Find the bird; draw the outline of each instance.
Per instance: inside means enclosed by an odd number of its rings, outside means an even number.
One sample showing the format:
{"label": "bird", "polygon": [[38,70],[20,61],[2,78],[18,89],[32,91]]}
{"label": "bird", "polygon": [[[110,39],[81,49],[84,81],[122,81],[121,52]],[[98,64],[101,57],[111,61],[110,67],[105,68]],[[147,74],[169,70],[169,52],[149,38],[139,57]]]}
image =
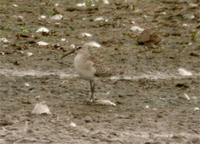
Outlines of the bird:
{"label": "bird", "polygon": [[90,93],[91,91],[90,98],[90,102],[94,102],[95,100],[94,96],[95,90],[95,78],[98,77],[102,77],[109,76],[111,75],[109,67],[108,69],[104,68],[103,65],[101,65],[92,57],[90,52],[88,46],[84,46],[82,47],[78,47],[77,50],[78,51],[74,59],[74,67],[76,71],[80,77],[81,78],[85,80],[89,81],[90,87]]}

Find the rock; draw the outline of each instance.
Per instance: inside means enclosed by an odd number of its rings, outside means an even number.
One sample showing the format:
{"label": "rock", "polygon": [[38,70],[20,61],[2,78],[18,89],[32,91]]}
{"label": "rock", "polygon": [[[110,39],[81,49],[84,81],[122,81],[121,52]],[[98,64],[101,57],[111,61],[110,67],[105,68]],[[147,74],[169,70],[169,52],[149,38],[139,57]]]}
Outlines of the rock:
{"label": "rock", "polygon": [[72,122],[70,124],[71,127],[76,127],[77,126],[76,123]]}
{"label": "rock", "polygon": [[144,29],[138,26],[132,26],[131,29],[131,31],[136,32],[142,33],[144,30]]}
{"label": "rock", "polygon": [[40,46],[47,46],[48,44],[49,43],[42,41],[40,41],[36,43]]}
{"label": "rock", "polygon": [[49,29],[45,27],[41,27],[35,32],[40,33],[49,33]]}
{"label": "rock", "polygon": [[51,114],[51,113],[48,107],[45,103],[46,102],[40,102],[42,103],[37,103],[32,111],[32,114],[40,114],[38,115],[43,114]]}
{"label": "rock", "polygon": [[85,122],[88,123],[92,122],[93,121],[91,117],[90,116],[86,116],[84,119]]}
{"label": "rock", "polygon": [[138,44],[144,44],[150,42],[151,34],[149,30],[145,30],[139,35],[137,40]]}
{"label": "rock", "polygon": [[154,32],[148,29],[144,30],[138,37],[137,40],[138,44],[148,44],[146,43],[158,44],[161,40],[161,39],[156,32]]}
{"label": "rock", "polygon": [[192,76],[193,75],[192,72],[189,71],[183,68],[179,68],[178,71],[180,75],[185,76]]}
{"label": "rock", "polygon": [[151,38],[151,42],[155,44],[158,44],[161,40],[161,38],[159,37],[157,33],[152,33]]}
{"label": "rock", "polygon": [[63,16],[64,15],[58,14],[57,14],[53,16],[52,15],[51,20],[53,20],[57,21],[62,20]]}
{"label": "rock", "polygon": [[97,104],[104,105],[112,106],[116,106],[117,105],[109,100],[105,99],[100,99],[95,101]]}

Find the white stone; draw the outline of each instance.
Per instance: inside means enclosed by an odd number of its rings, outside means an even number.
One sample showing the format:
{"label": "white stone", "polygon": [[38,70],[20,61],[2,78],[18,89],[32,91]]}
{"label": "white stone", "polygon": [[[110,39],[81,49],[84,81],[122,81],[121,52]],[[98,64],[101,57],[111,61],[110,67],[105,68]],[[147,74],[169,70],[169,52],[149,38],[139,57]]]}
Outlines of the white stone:
{"label": "white stone", "polygon": [[71,44],[70,47],[74,49],[76,48],[75,44]]}
{"label": "white stone", "polygon": [[118,80],[123,79],[119,76],[112,76],[111,75],[110,80]]}
{"label": "white stone", "polygon": [[32,114],[39,114],[37,115],[42,114],[51,114],[51,113],[48,107],[45,103],[46,102],[40,102],[42,103],[37,103],[32,111]]}
{"label": "white stone", "polygon": [[106,4],[110,4],[109,0],[103,0],[103,3]]}
{"label": "white stone", "polygon": [[61,41],[64,42],[66,41],[66,38],[61,38]]}
{"label": "white stone", "polygon": [[194,107],[194,111],[199,111],[200,109],[199,107]]}
{"label": "white stone", "polygon": [[38,18],[41,19],[45,19],[48,18],[44,15],[42,15]]}
{"label": "white stone", "polygon": [[79,7],[86,7],[86,3],[77,3],[76,6]]}
{"label": "white stone", "polygon": [[29,57],[33,55],[33,54],[34,53],[30,52],[25,53],[28,55],[26,56],[30,56]]}
{"label": "white stone", "polygon": [[70,124],[71,127],[76,127],[77,126],[76,123],[72,122]]}
{"label": "white stone", "polygon": [[36,43],[40,46],[47,46],[48,44],[49,43],[42,41],[40,41]]}
{"label": "white stone", "polygon": [[27,87],[28,87],[31,85],[27,82],[23,84]]}
{"label": "white stone", "polygon": [[49,29],[45,27],[41,27],[35,32],[40,33],[49,33]]}
{"label": "white stone", "polygon": [[57,7],[59,6],[59,3],[55,3],[54,6]]}
{"label": "white stone", "polygon": [[193,75],[192,72],[189,71],[183,68],[179,68],[178,71],[180,75],[185,76],[192,76]]}
{"label": "white stone", "polygon": [[189,25],[185,23],[184,22],[183,27],[188,27]]}
{"label": "white stone", "polygon": [[13,4],[13,7],[18,7],[18,5],[17,4]]}
{"label": "white stone", "polygon": [[90,41],[92,42],[88,42],[84,44],[86,46],[99,48],[102,46],[100,44],[94,41]]}
{"label": "white stone", "polygon": [[9,43],[8,39],[4,38],[0,38],[0,42],[7,43]]}
{"label": "white stone", "polygon": [[21,15],[17,16],[18,20],[23,20],[25,18]]}
{"label": "white stone", "polygon": [[106,105],[115,106],[117,105],[109,100],[104,99],[100,99],[95,101],[97,104]]}
{"label": "white stone", "polygon": [[92,37],[92,34],[84,32],[80,34],[82,35],[80,36],[85,37]]}
{"label": "white stone", "polygon": [[63,15],[59,14],[57,14],[53,16],[49,19],[58,21],[61,20],[63,17]]}
{"label": "white stone", "polygon": [[94,21],[101,21],[105,20],[105,18],[101,16],[96,18],[95,17]]}
{"label": "white stone", "polygon": [[131,31],[136,32],[143,32],[144,30],[144,29],[138,26],[132,26],[131,29]]}
{"label": "white stone", "polygon": [[185,98],[188,100],[190,100],[191,99],[188,94],[184,93]]}
{"label": "white stone", "polygon": [[135,21],[133,20],[130,22],[133,24],[135,24]]}

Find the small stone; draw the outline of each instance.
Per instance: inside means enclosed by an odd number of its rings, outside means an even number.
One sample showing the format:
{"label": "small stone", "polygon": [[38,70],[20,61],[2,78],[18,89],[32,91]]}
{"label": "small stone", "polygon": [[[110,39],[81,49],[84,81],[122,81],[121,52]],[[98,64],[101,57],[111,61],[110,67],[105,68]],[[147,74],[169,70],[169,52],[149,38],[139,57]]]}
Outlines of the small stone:
{"label": "small stone", "polygon": [[32,52],[28,52],[26,53],[28,57],[32,56],[34,54]]}
{"label": "small stone", "polygon": [[184,22],[183,27],[188,27],[189,25],[185,23]]}
{"label": "small stone", "polygon": [[44,15],[41,15],[39,18],[39,20],[45,19],[48,18]]}
{"label": "small stone", "polygon": [[84,119],[85,122],[88,123],[92,122],[92,118],[90,116],[86,116]]}
{"label": "small stone", "polygon": [[72,122],[70,124],[71,127],[76,127],[77,126],[76,123]]}
{"label": "small stone", "polygon": [[84,32],[80,34],[82,35],[80,36],[85,37],[92,37],[92,34]]}
{"label": "small stone", "polygon": [[137,40],[138,44],[144,44],[150,42],[151,38],[151,31],[149,30],[145,30],[139,35]]}
{"label": "small stone", "polygon": [[66,38],[61,38],[61,41],[64,42],[66,41]]}
{"label": "small stone", "polygon": [[103,0],[103,3],[107,5],[110,4],[109,0]]}
{"label": "small stone", "polygon": [[146,105],[145,108],[148,109],[151,107],[148,105]]}
{"label": "small stone", "polygon": [[137,40],[138,44],[145,44],[149,43],[158,44],[161,40],[161,39],[158,35],[157,33],[150,31],[152,30],[146,29],[148,30],[144,30],[138,37]]}
{"label": "small stone", "polygon": [[57,21],[62,20],[63,16],[64,15],[58,14],[55,15],[50,18],[52,20],[56,20]]}
{"label": "small stone", "polygon": [[152,43],[157,44],[161,41],[161,39],[157,33],[152,33],[151,38],[150,39]]}
{"label": "small stone", "polygon": [[27,87],[31,86],[30,85],[30,84],[26,82],[26,83],[23,84]]}
{"label": "small stone", "polygon": [[57,7],[59,6],[59,3],[55,3],[54,6]]}
{"label": "small stone", "polygon": [[47,46],[48,44],[49,43],[42,41],[40,41],[36,43],[40,46]]}
{"label": "small stone", "polygon": [[77,3],[76,6],[79,7],[86,7],[86,3]]}
{"label": "small stone", "polygon": [[76,48],[75,44],[72,44],[69,46],[73,49],[75,49]]}
{"label": "small stone", "polygon": [[45,27],[41,27],[35,32],[40,33],[49,33],[49,29]]}
{"label": "small stone", "polygon": [[0,42],[6,43],[10,43],[9,42],[7,38],[0,38]]}
{"label": "small stone", "polygon": [[46,102],[39,102],[41,103],[37,103],[34,108],[32,112],[32,114],[40,114],[38,115],[43,114],[51,114],[51,113],[48,107],[45,103]]}
{"label": "small stone", "polygon": [[199,107],[194,107],[194,111],[199,111],[200,109]]}
{"label": "small stone", "polygon": [[20,15],[18,16],[17,17],[18,22],[19,21],[23,21],[24,19],[24,17]]}
{"label": "small stone", "polygon": [[109,100],[104,99],[101,99],[94,101],[98,104],[103,105],[107,105],[110,106],[108,105],[112,106],[116,106],[117,105]]}
{"label": "small stone", "polygon": [[100,44],[94,41],[91,41],[84,44],[86,46],[99,48],[102,46]]}
{"label": "small stone", "polygon": [[189,71],[183,68],[179,68],[178,71],[180,75],[185,76],[192,76],[193,75],[192,72]]}
{"label": "small stone", "polygon": [[13,7],[18,7],[18,5],[17,4],[13,4]]}
{"label": "small stone", "polygon": [[[144,31],[144,29],[138,26],[132,26],[131,29],[131,31],[140,33]],[[134,21],[134,23],[135,23],[135,22]]]}
{"label": "small stone", "polygon": [[184,93],[185,98],[188,100],[190,100],[191,99],[188,94]]}
{"label": "small stone", "polygon": [[106,19],[103,17],[98,17],[93,20],[95,21],[102,21]]}
{"label": "small stone", "polygon": [[163,15],[166,15],[167,13],[165,11],[160,13]]}
{"label": "small stone", "polygon": [[191,42],[189,42],[188,45],[190,46],[194,43]]}

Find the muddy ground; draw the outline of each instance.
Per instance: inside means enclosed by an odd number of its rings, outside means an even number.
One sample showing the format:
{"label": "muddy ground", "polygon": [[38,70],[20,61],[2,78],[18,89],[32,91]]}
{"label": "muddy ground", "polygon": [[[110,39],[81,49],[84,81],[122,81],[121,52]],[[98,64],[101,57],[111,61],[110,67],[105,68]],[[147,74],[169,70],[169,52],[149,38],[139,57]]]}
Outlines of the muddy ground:
{"label": "muddy ground", "polygon": [[[200,24],[200,5],[198,1],[170,0],[146,0],[130,1],[128,4],[121,0],[111,1],[108,5],[100,2],[94,7],[77,7],[76,4],[82,1],[42,0],[38,1],[34,0],[0,0],[0,38],[7,38],[8,42],[1,40],[0,53],[0,123],[0,144],[44,144],[48,143],[57,144],[91,144],[95,143],[104,144],[110,143],[115,144],[200,144],[200,78],[198,72],[200,72],[200,36],[199,32]],[[119,76],[131,76],[136,78],[125,80],[112,80],[108,78],[99,78],[96,82],[97,87],[95,95],[98,99],[105,98],[115,102],[117,107],[92,104],[88,104],[89,94],[89,83],[78,78],[62,77],[61,74],[75,74],[73,63],[74,54],[61,59],[62,55],[72,49],[72,44],[79,45],[89,41],[95,41],[101,44],[102,48],[91,48],[93,55],[102,60],[102,64],[113,69],[113,74]],[[150,29],[158,33],[162,40],[158,45],[137,45],[137,38],[139,32],[130,30],[132,26],[138,26],[145,29]],[[51,110],[52,115],[35,115],[31,114],[35,104],[44,100]],[[196,75],[181,76],[178,72],[179,67],[192,71]],[[40,26],[45,26],[51,31],[47,34],[40,34],[35,32]],[[49,18],[56,14],[62,14],[64,19],[56,21]],[[49,42],[49,46],[38,46],[37,41]],[[81,37],[82,32],[92,33],[93,37]],[[94,20],[101,16],[108,20],[96,21]],[[40,15],[45,15],[47,19],[41,19]],[[61,41],[63,37],[67,41]],[[158,77],[159,73],[163,77]]]}

